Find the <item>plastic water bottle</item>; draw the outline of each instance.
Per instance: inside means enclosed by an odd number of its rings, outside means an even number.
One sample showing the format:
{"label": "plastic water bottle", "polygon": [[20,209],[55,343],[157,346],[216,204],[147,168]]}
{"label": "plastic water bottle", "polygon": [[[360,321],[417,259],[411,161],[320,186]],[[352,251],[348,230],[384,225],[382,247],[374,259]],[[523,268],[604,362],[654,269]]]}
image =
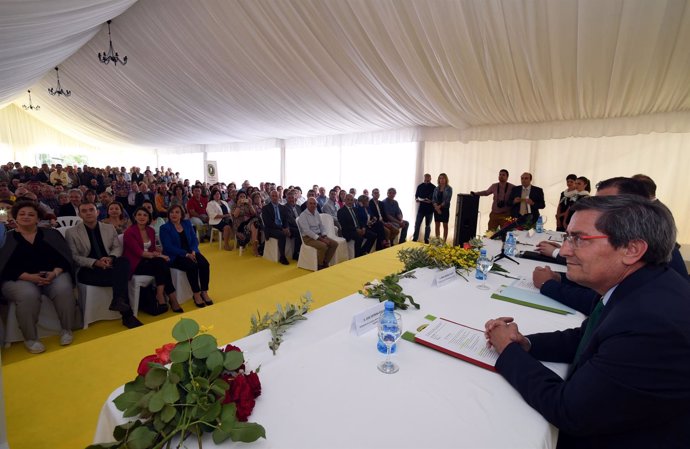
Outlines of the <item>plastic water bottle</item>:
{"label": "plastic water bottle", "polygon": [[478,257],[477,262],[475,274],[475,278],[479,280],[485,280],[485,276],[481,269],[480,270],[480,265],[482,261],[488,259],[486,249],[481,249],[479,259]]}
{"label": "plastic water bottle", "polygon": [[[385,308],[380,319],[382,324],[390,323],[396,326],[398,325],[397,320],[394,314],[394,308],[395,304],[391,301],[385,301]],[[387,347],[385,343],[379,338],[377,344],[377,348],[380,353],[387,354]],[[395,353],[397,348],[397,343],[391,346],[391,354]]]}
{"label": "plastic water bottle", "polygon": [[539,216],[536,223],[536,233],[543,233],[543,220],[541,216]]}
{"label": "plastic water bottle", "polygon": [[508,231],[504,247],[504,252],[506,256],[514,257],[516,254],[516,239],[513,233]]}

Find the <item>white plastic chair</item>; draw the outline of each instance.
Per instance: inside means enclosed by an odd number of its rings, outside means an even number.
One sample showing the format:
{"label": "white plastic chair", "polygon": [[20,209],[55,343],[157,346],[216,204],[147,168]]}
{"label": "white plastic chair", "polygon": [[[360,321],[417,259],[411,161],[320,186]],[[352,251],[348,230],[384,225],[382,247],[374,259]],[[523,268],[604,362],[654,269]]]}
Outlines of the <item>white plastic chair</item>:
{"label": "white plastic chair", "polygon": [[[278,240],[275,238],[268,238],[265,240],[263,258],[271,261],[275,263],[279,262],[280,256],[278,246]],[[286,238],[285,253],[287,258],[293,254],[294,250],[294,243],[292,238]]]}
{"label": "white plastic chair", "polygon": [[209,244],[213,244],[212,243],[214,239],[214,235],[217,235],[218,242],[218,246],[219,250],[222,248],[222,244],[223,240],[222,236],[222,232],[218,229],[212,226],[211,227],[211,231],[209,239]]}
{"label": "white plastic chair", "polygon": [[129,291],[130,305],[135,315],[137,314],[139,307],[140,288],[154,284],[155,280],[154,276],[142,275],[133,275],[129,282]]}
{"label": "white plastic chair", "polygon": [[339,244],[331,264],[343,262],[349,260],[350,258],[348,251],[348,244],[345,238],[341,237],[338,237],[335,231],[334,219],[330,214],[322,213],[320,215],[322,223],[326,231],[326,235],[332,240],[336,241]]}
{"label": "white plastic chair", "polygon": [[81,218],[77,216],[64,216],[60,217],[56,217],[58,218],[56,220],[58,225],[57,229],[60,230],[60,228],[69,228],[74,226],[82,222]]}
{"label": "white plastic chair", "polygon": [[[77,282],[77,286],[79,294],[79,299],[84,315],[84,324],[83,328],[87,329],[90,323],[102,320],[115,320],[120,319],[122,315],[119,312],[110,310],[109,307],[113,296],[112,287],[99,286],[95,286],[84,284]],[[135,316],[138,311],[134,311]]]}
{"label": "white plastic chair", "polygon": [[[312,271],[318,271],[318,251],[313,247],[306,245],[300,231],[300,237],[302,240],[302,245],[300,250],[300,254],[298,260],[298,268],[306,269]],[[296,220],[299,228],[300,216]]]}
{"label": "white plastic chair", "polygon": [[193,293],[185,272],[181,270],[177,269],[171,268],[171,273],[172,281],[176,291],[177,300],[180,305],[193,297]]}
{"label": "white plastic chair", "polygon": [[[61,324],[53,303],[47,296],[42,295],[37,328],[38,338],[41,338],[54,335],[59,335],[61,331]],[[16,317],[16,304],[10,300],[8,311],[4,339],[5,347],[10,347],[11,343],[25,340],[24,336],[19,327],[18,321]]]}

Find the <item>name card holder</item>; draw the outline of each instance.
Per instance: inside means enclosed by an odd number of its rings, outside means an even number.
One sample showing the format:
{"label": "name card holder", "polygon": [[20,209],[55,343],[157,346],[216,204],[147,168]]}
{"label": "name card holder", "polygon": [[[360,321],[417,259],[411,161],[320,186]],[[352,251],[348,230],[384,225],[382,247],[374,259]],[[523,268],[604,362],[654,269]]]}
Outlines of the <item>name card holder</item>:
{"label": "name card holder", "polygon": [[350,333],[360,336],[377,326],[380,314],[384,311],[385,306],[385,302],[381,302],[373,307],[367,309],[353,316],[350,328]]}

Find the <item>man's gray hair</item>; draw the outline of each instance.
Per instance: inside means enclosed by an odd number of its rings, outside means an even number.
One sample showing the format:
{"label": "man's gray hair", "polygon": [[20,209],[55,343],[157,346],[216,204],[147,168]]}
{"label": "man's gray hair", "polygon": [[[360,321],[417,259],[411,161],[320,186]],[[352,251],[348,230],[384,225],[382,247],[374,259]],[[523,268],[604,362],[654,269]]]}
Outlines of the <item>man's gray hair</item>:
{"label": "man's gray hair", "polygon": [[633,240],[644,240],[649,247],[641,260],[651,265],[658,265],[670,262],[675,243],[677,231],[673,217],[668,208],[659,201],[652,201],[637,195],[623,195],[591,197],[577,201],[571,208],[572,212],[588,210],[594,210],[602,213],[595,224],[596,229],[608,236],[609,243],[615,248],[625,247]]}

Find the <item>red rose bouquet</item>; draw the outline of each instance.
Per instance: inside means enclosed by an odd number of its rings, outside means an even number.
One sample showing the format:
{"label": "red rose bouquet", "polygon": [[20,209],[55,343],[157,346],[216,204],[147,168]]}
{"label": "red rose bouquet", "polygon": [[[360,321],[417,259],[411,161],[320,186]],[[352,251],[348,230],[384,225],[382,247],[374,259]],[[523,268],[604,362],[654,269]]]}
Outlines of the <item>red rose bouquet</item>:
{"label": "red rose bouquet", "polygon": [[174,327],[172,333],[177,343],[170,343],[156,349],[156,353],[143,358],[138,367],[136,378],[125,385],[125,391],[114,400],[116,407],[123,412],[123,417],[138,417],[135,421],[116,427],[113,434],[115,442],[89,446],[89,448],[126,448],[157,449],[170,444],[174,438],[181,444],[189,437],[194,435],[201,449],[202,434],[209,431],[215,444],[229,439],[234,441],[251,442],[265,436],[265,430],[260,424],[247,422],[261,391],[261,385],[256,371],[247,372],[242,351],[231,344],[218,350],[216,338],[204,332],[194,320],[182,318]]}

